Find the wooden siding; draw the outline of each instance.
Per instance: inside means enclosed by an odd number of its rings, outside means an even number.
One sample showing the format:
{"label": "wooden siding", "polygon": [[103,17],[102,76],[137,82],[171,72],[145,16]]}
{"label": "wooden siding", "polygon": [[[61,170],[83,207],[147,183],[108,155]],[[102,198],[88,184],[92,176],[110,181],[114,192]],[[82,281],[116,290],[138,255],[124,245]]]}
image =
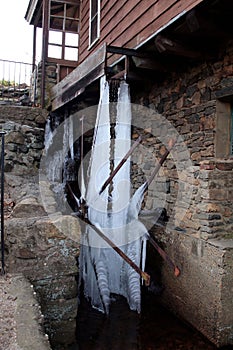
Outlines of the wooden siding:
{"label": "wooden siding", "polygon": [[204,0],[118,0],[102,0],[101,3],[100,40],[90,49],[88,48],[89,42],[89,0],[82,0],[81,17],[80,41],[79,58],[81,63],[84,60],[105,42],[108,45],[112,45],[120,47],[136,48],[143,44],[148,39],[165,26],[178,15],[188,11]]}
{"label": "wooden siding", "polygon": [[94,54],[89,57],[83,62],[61,81],[57,84],[51,89],[51,107],[52,111],[56,110],[72,100],[81,94],[89,84],[98,79],[104,75],[105,67],[106,50],[106,46],[104,43]]}

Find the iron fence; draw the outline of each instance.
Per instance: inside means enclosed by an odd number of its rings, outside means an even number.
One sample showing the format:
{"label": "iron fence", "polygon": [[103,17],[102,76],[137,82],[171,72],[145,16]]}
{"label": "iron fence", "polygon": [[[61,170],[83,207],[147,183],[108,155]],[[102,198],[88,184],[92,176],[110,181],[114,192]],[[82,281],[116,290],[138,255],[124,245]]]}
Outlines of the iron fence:
{"label": "iron fence", "polygon": [[21,62],[0,59],[0,104],[10,104],[31,105],[31,84],[32,68],[32,64]]}

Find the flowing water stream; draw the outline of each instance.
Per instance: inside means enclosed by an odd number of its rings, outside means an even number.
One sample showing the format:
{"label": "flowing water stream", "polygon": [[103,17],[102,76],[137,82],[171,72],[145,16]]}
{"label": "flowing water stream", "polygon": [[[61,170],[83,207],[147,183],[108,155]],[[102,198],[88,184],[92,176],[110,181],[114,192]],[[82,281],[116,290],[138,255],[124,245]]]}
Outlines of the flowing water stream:
{"label": "flowing water stream", "polygon": [[165,309],[157,300],[157,298],[146,291],[142,291],[142,309],[140,314],[134,311],[130,311],[126,300],[119,296],[115,296],[115,301],[110,305],[109,317],[92,308],[85,298],[82,301],[79,310],[77,322],[77,344],[72,347],[72,350],[168,350],[214,350],[218,349],[199,333],[187,325],[186,325]]}

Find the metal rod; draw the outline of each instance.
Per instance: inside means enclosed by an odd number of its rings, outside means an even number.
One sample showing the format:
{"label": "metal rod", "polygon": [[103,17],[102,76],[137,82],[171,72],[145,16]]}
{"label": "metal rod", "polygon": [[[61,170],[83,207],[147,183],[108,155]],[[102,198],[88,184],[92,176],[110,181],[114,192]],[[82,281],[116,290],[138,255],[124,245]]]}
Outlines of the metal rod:
{"label": "metal rod", "polygon": [[135,142],[126,154],[122,159],[115,169],[114,169],[112,173],[109,177],[105,182],[101,188],[100,192],[99,190],[99,194],[100,196],[109,184],[113,178],[117,173],[123,165],[127,160],[132,153],[142,140],[141,136],[139,136]]}
{"label": "metal rod", "polygon": [[[86,223],[93,228],[96,233],[105,241],[106,241],[111,248],[119,255],[144,279],[146,287],[147,286],[149,286],[150,282],[150,275],[140,269],[140,267],[135,264],[122,250],[118,247],[98,228],[93,224],[91,222],[81,211],[80,215],[81,214],[80,218]],[[73,192],[69,184],[67,184],[67,186],[71,194],[76,201],[77,201],[77,198]]]}
{"label": "metal rod", "polygon": [[177,278],[180,274],[180,270],[179,269],[174,263],[171,259],[162,248],[159,247],[159,246],[152,237],[148,235],[148,240],[161,256],[168,264],[174,271],[174,274]]}
{"label": "metal rod", "polygon": [[1,148],[1,258],[2,274],[5,274],[5,256],[4,254],[5,250],[4,231],[4,137],[5,133],[4,131],[0,131],[0,136],[2,137]]}
{"label": "metal rod", "polygon": [[[174,145],[176,141],[172,139],[169,142],[169,143],[168,147],[163,155],[155,167],[155,168],[150,177],[145,183],[144,193],[146,192],[149,186],[160,169],[162,165],[166,159]],[[174,263],[171,259],[162,248],[159,247],[159,246],[151,236],[147,236],[149,241],[152,245],[158,252],[161,256],[169,265],[174,271],[175,276],[177,277],[180,275],[180,271],[179,269]]]}
{"label": "metal rod", "polygon": [[149,275],[145,272],[141,270],[141,268],[134,263],[122,250],[118,247],[105,235],[103,233],[101,230],[91,223],[89,219],[85,218],[83,218],[84,222],[85,222],[94,229],[97,234],[106,242],[107,242],[110,247],[116,251],[116,253],[122,257],[122,259],[126,261],[145,281],[145,285],[148,286],[150,285],[150,275]]}
{"label": "metal rod", "polygon": [[162,165],[166,159],[174,145],[176,141],[172,139],[169,142],[169,143],[168,147],[163,155],[157,164],[156,164],[155,168],[150,177],[145,183],[144,193],[146,192],[149,186],[160,169]]}

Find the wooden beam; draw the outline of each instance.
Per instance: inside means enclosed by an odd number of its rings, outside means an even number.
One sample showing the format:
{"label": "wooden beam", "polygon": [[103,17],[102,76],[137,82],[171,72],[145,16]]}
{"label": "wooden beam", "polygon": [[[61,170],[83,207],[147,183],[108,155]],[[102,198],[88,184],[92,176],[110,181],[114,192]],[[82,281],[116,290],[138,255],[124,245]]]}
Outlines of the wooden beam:
{"label": "wooden beam", "polygon": [[106,43],[95,52],[91,55],[77,67],[68,75],[60,82],[53,87],[51,91],[51,101],[52,111],[56,110],[72,100],[82,93],[89,84],[98,79],[105,74]]}
{"label": "wooden beam", "polygon": [[198,20],[196,14],[195,10],[193,10],[189,12],[186,16],[186,23],[191,33],[198,31],[200,29],[200,25]]}
{"label": "wooden beam", "polygon": [[38,3],[38,8],[37,8],[35,13],[35,17],[33,21],[34,26],[39,27],[43,28],[42,27],[42,9],[43,3],[41,2]]}
{"label": "wooden beam", "polygon": [[169,38],[162,35],[158,35],[155,39],[154,43],[157,49],[160,53],[165,53],[172,54],[189,58],[200,58],[202,57],[201,53],[193,50],[184,44],[180,43],[180,42],[169,39]]}
{"label": "wooden beam", "polygon": [[107,46],[107,53],[117,54],[122,55],[130,56],[141,57],[148,57],[148,55],[144,53],[137,52],[135,49],[131,49],[122,47],[112,46]]}
{"label": "wooden beam", "polygon": [[167,71],[163,64],[158,61],[154,59],[148,58],[132,57],[132,59],[136,67],[139,68],[158,71],[163,71],[163,72]]}
{"label": "wooden beam", "polygon": [[63,66],[72,67],[74,68],[77,67],[78,63],[77,61],[66,60],[64,59],[59,59],[51,57],[48,57],[47,62],[52,63],[58,64]]}
{"label": "wooden beam", "polygon": [[31,24],[35,24],[34,22],[34,18],[37,7],[39,3],[42,3],[42,0],[31,0],[29,3],[25,17],[26,21],[30,22],[28,23]]}
{"label": "wooden beam", "polygon": [[124,79],[124,78],[126,75],[126,70],[125,69],[117,73],[110,77],[110,79],[114,80],[114,79],[118,80],[116,79]]}
{"label": "wooden beam", "polygon": [[36,49],[37,33],[37,28],[34,24],[33,31],[33,51],[32,66],[33,72],[36,67]]}
{"label": "wooden beam", "polygon": [[42,13],[43,19],[42,28],[43,26],[42,41],[42,61],[41,90],[41,107],[44,108],[45,106],[45,85],[46,67],[46,63],[48,55],[48,45],[49,25],[49,0],[43,0]]}

